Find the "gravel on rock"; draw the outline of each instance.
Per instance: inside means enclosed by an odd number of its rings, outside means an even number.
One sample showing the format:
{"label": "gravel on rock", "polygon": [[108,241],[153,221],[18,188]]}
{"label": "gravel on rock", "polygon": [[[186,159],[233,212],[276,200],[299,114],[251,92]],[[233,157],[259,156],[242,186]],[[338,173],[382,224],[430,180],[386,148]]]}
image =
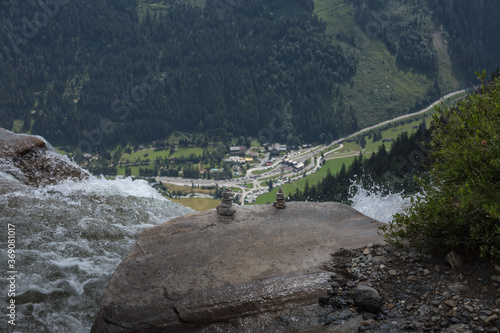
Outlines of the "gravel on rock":
{"label": "gravel on rock", "polygon": [[[321,319],[324,325],[341,325],[351,318],[358,316],[363,319],[357,332],[402,332],[406,331],[421,332],[500,332],[500,284],[496,279],[500,274],[500,267],[489,261],[477,259],[473,262],[462,259],[453,252],[451,261],[454,267],[450,265],[450,257],[439,257],[423,254],[413,249],[406,248],[395,251],[390,245],[369,245],[356,251],[343,249],[333,254],[333,259],[326,269],[331,271],[331,289],[320,299],[320,304],[328,309],[328,314]],[[376,292],[380,295],[381,305],[368,297],[368,307],[361,299],[361,294],[376,297]]]}

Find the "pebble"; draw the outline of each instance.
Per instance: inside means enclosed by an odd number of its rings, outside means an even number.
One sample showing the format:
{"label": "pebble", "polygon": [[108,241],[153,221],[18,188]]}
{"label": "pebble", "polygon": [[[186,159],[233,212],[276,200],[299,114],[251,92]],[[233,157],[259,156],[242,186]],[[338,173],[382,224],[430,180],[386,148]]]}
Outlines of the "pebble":
{"label": "pebble", "polygon": [[455,252],[454,251],[450,251],[446,256],[446,258],[448,262],[452,267],[454,269],[460,269],[462,266],[462,260],[460,256]]}
{"label": "pebble", "polygon": [[[500,332],[500,289],[494,283],[500,283],[500,266],[480,267],[467,271],[469,263],[464,263],[456,254],[448,254],[446,258],[454,270],[444,264],[441,258],[419,253],[415,250],[396,251],[390,246],[370,245],[364,248],[343,253],[345,260],[332,262],[331,289],[327,291],[328,301],[324,309],[331,311],[321,320],[327,325],[341,325],[355,316],[363,318],[357,332],[373,332],[377,333],[409,331],[458,333],[487,332]],[[370,300],[365,305],[358,294],[365,294],[365,299]],[[334,255],[335,259],[340,259],[339,255]],[[320,303],[324,304],[325,300],[320,299]],[[471,288],[479,289],[472,292]]]}
{"label": "pebble", "polygon": [[369,312],[374,313],[379,312],[382,301],[380,296],[378,292],[374,288],[366,286],[359,286],[354,289],[353,297],[355,304],[359,307]]}
{"label": "pebble", "polygon": [[363,253],[364,255],[371,254],[373,252],[373,248],[366,248]]}
{"label": "pebble", "polygon": [[377,315],[373,313],[371,313],[367,312],[369,313],[364,313],[363,315],[363,319],[368,320],[377,318]]}
{"label": "pebble", "polygon": [[413,250],[409,253],[409,257],[414,259],[418,257],[418,255],[417,251]]}
{"label": "pebble", "polygon": [[484,319],[484,324],[488,325],[488,324],[496,322],[498,319],[499,318],[497,314],[492,314],[494,315],[491,315]]}
{"label": "pebble", "polygon": [[456,307],[457,305],[456,301],[452,300],[447,300],[443,302],[445,303],[444,304],[448,305],[450,307]]}

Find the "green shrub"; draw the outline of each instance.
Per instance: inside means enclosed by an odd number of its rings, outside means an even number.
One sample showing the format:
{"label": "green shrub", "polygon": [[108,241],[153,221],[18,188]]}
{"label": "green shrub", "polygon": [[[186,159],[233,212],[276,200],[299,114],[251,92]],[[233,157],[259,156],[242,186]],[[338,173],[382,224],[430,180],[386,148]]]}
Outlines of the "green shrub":
{"label": "green shrub", "polygon": [[500,79],[496,78],[462,101],[456,107],[440,109],[433,119],[433,135],[431,143],[431,158],[433,163],[426,179],[419,179],[424,189],[422,196],[414,200],[410,208],[404,214],[396,214],[393,221],[382,229],[385,233],[385,239],[390,243],[399,245],[406,240],[413,246],[433,252],[442,252],[453,250],[469,255],[478,255],[500,259],[500,83]]}

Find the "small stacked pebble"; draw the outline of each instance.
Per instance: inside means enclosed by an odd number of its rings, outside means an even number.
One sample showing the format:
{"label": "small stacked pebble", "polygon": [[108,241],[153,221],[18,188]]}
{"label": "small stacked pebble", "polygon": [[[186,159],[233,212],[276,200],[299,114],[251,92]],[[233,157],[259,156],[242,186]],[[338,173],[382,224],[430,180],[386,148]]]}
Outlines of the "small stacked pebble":
{"label": "small stacked pebble", "polygon": [[230,192],[227,188],[225,188],[222,194],[222,198],[221,202],[216,208],[217,211],[219,215],[226,216],[231,216],[235,213],[235,209],[232,206],[233,199]]}
{"label": "small stacked pebble", "polygon": [[321,319],[324,325],[342,325],[357,318],[360,324],[357,332],[402,332],[406,331],[431,332],[500,332],[500,266],[488,261],[476,260],[471,264],[452,252],[444,258],[422,254],[412,249],[395,250],[390,246],[368,244],[366,248],[355,250],[342,249],[333,255],[333,260],[326,269],[332,271],[331,280],[331,288],[325,296],[319,299],[319,303],[330,311]]}
{"label": "small stacked pebble", "polygon": [[281,187],[280,187],[277,192],[276,196],[276,200],[273,205],[278,209],[282,209],[286,208],[285,195]]}

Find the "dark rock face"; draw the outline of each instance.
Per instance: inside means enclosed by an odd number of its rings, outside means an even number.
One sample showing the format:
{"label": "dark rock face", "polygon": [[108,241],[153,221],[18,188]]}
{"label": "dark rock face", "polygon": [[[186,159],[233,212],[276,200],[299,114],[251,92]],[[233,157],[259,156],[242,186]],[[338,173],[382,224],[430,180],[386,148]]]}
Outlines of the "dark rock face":
{"label": "dark rock face", "polygon": [[369,312],[373,313],[377,313],[380,309],[382,302],[381,298],[378,292],[374,288],[367,286],[358,286],[354,291],[354,301],[357,306]]}
{"label": "dark rock face", "polygon": [[40,137],[20,134],[15,134],[9,131],[0,128],[0,170],[11,175],[18,180],[27,185],[39,186],[53,184],[66,179],[83,179],[89,177],[88,173],[80,168],[65,157],[57,153]]}
{"label": "dark rock face", "polygon": [[326,308],[317,302],[328,288],[329,274],[321,268],[331,259],[329,254],[341,248],[355,248],[370,243],[379,243],[383,241],[377,230],[380,223],[359,213],[350,207],[336,203],[297,203],[288,203],[286,210],[277,210],[272,205],[238,206],[233,216],[221,216],[214,210],[185,215],[143,232],[134,247],[118,267],[107,286],[99,313],[91,332],[258,332],[262,331],[275,332],[303,331],[323,327],[317,320],[325,315]]}

